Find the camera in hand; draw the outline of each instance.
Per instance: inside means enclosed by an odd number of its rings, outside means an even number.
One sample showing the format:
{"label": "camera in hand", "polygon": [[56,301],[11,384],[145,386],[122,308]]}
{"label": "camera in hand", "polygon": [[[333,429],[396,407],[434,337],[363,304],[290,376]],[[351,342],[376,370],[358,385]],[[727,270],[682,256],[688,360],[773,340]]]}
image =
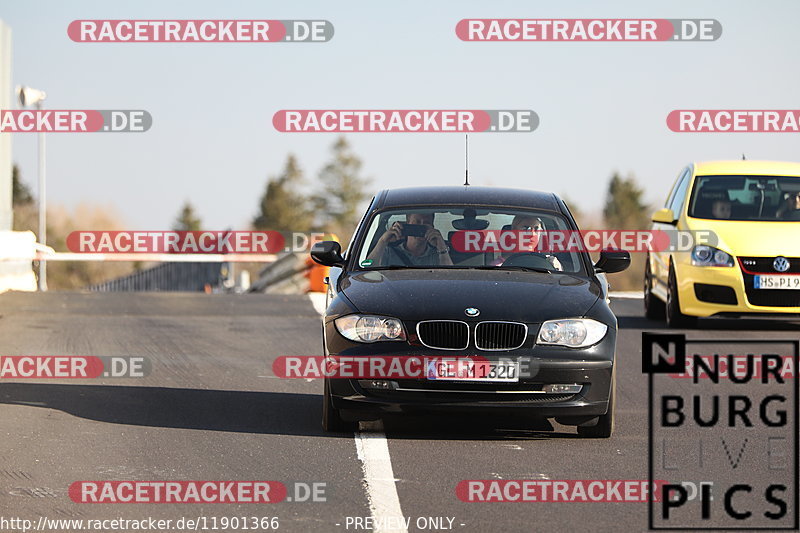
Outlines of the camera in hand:
{"label": "camera in hand", "polygon": [[403,223],[402,228],[402,233],[403,237],[424,237],[426,234],[429,228],[428,226],[421,224],[417,224]]}

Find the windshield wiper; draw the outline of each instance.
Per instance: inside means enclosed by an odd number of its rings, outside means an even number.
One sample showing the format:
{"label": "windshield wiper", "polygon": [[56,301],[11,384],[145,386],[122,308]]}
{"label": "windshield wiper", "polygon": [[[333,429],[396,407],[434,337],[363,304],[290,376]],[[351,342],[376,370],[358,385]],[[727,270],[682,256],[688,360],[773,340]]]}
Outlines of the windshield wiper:
{"label": "windshield wiper", "polygon": [[513,265],[505,266],[499,265],[501,266],[480,266],[468,267],[470,268],[486,270],[517,270],[551,274],[554,272],[546,268],[538,267],[534,267],[518,265]]}

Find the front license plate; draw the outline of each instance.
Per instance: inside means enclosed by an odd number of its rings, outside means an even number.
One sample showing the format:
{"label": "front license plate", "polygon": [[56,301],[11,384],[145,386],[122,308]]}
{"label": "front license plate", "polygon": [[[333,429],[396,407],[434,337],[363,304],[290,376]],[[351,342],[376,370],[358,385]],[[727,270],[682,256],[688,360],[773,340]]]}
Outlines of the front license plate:
{"label": "front license plate", "polygon": [[444,380],[490,382],[519,382],[519,363],[515,361],[507,361],[499,362],[462,360],[439,360],[428,362],[426,369],[426,379],[431,380]]}
{"label": "front license plate", "polygon": [[789,289],[800,290],[800,275],[756,275],[754,278],[754,288],[759,289]]}

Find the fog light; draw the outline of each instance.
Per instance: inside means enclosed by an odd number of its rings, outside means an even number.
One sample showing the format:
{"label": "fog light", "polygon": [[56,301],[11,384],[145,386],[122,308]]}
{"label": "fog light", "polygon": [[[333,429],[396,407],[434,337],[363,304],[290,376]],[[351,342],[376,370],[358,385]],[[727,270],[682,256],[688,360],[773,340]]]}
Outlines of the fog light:
{"label": "fog light", "polygon": [[576,384],[551,384],[543,386],[543,391],[547,393],[557,393],[562,394],[566,393],[575,394],[582,390],[582,385]]}
{"label": "fog light", "polygon": [[393,381],[381,380],[359,380],[358,382],[361,387],[366,389],[381,390],[393,390],[397,387],[397,383]]}

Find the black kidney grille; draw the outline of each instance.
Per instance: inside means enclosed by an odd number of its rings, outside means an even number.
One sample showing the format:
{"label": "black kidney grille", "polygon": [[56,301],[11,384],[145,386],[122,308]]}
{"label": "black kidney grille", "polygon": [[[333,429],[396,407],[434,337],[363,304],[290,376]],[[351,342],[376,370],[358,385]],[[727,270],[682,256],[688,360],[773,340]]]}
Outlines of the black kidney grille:
{"label": "black kidney grille", "polygon": [[418,323],[417,330],[420,342],[428,347],[438,349],[467,349],[469,342],[469,330],[468,326],[465,322],[453,321],[426,321]]}
{"label": "black kidney grille", "polygon": [[511,350],[521,347],[525,342],[527,331],[525,324],[513,322],[482,322],[477,325],[475,332],[475,336],[476,348],[484,350]]}

